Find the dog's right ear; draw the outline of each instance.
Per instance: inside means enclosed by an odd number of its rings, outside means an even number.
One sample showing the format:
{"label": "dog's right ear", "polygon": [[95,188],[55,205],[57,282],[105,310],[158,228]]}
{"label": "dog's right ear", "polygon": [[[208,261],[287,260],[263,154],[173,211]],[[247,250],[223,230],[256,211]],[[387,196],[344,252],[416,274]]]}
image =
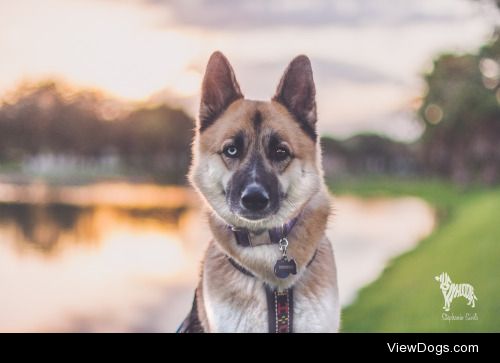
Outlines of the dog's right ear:
{"label": "dog's right ear", "polygon": [[211,125],[220,114],[233,102],[238,99],[243,98],[243,95],[237,82],[232,68],[226,57],[220,52],[216,50],[211,56],[208,62],[202,85],[201,101],[199,115],[199,130],[202,131]]}

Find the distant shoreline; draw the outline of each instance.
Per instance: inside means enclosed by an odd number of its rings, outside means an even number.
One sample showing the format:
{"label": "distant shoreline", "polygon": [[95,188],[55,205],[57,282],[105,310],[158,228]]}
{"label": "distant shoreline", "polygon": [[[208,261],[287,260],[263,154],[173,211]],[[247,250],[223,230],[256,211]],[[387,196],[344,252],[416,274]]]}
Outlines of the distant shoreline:
{"label": "distant shoreline", "polygon": [[61,204],[78,206],[82,207],[91,206],[129,207],[138,208],[160,208],[175,209],[199,206],[199,201],[194,191],[187,186],[161,185],[142,183],[138,184],[127,182],[101,182],[84,185],[65,186],[53,185],[43,182],[35,182],[24,184],[4,183],[0,182],[0,203],[33,204]]}

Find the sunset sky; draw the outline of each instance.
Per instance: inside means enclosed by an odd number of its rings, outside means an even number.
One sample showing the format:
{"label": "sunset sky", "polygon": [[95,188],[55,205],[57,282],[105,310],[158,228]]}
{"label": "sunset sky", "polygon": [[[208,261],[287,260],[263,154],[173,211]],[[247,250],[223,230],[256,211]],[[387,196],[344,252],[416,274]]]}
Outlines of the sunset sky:
{"label": "sunset sky", "polygon": [[195,113],[202,73],[209,55],[217,49],[225,53],[233,65],[244,94],[251,99],[267,99],[271,97],[283,70],[291,58],[300,53],[306,53],[312,60],[317,87],[321,132],[344,137],[360,131],[376,131],[407,141],[418,135],[418,127],[410,121],[411,106],[423,90],[420,74],[430,68],[433,57],[443,52],[473,51],[488,39],[498,16],[495,10],[488,2],[466,0],[340,0],[336,1],[198,0],[0,0],[0,94],[22,81],[55,77],[79,86],[97,88],[122,99],[136,101],[152,99],[181,100],[191,114]]}

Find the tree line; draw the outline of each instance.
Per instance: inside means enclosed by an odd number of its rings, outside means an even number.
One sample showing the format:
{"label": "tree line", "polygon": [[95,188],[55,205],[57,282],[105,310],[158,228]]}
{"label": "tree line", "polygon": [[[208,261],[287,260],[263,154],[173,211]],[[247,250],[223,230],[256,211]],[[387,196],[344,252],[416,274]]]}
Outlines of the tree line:
{"label": "tree line", "polygon": [[[474,54],[445,54],[435,59],[432,70],[423,76],[427,87],[416,115],[425,127],[421,138],[412,144],[399,143],[379,135],[359,135],[343,141],[325,137],[322,141],[326,175],[331,177],[356,176],[371,174],[399,176],[437,176],[463,185],[474,184],[497,184],[500,179],[500,39],[498,33]],[[190,160],[190,147],[195,125],[194,120],[182,110],[163,105],[124,106],[94,91],[65,92],[63,85],[49,81],[40,84],[21,86],[0,104],[0,167],[6,163],[21,163],[28,158],[42,154],[72,155],[94,161],[110,155],[117,157],[129,170],[131,175],[147,175],[163,183],[184,183]]]}
{"label": "tree line", "polygon": [[68,95],[60,84],[50,81],[35,85],[23,85],[0,106],[0,162],[6,163],[21,162],[30,157],[41,154],[57,154],[70,155],[88,159],[97,159],[111,155],[117,156],[129,167],[143,173],[150,174],[166,182],[182,182],[190,161],[189,146],[192,138],[194,126],[193,119],[183,111],[163,104],[155,106],[140,106],[127,112],[119,111],[124,107],[111,100],[107,99],[95,91],[81,91]]}

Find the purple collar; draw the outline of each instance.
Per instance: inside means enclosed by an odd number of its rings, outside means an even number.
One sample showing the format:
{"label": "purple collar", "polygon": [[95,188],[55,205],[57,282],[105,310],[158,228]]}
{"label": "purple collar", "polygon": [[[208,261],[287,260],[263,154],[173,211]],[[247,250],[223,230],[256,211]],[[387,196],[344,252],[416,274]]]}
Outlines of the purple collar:
{"label": "purple collar", "polygon": [[[276,227],[268,230],[270,244],[278,244],[281,239],[288,236],[289,233],[292,229],[298,220],[299,216],[297,216],[280,227]],[[239,246],[246,247],[253,247],[251,240],[250,233],[247,229],[239,229],[235,227],[228,225],[228,228],[233,231],[236,241]]]}

